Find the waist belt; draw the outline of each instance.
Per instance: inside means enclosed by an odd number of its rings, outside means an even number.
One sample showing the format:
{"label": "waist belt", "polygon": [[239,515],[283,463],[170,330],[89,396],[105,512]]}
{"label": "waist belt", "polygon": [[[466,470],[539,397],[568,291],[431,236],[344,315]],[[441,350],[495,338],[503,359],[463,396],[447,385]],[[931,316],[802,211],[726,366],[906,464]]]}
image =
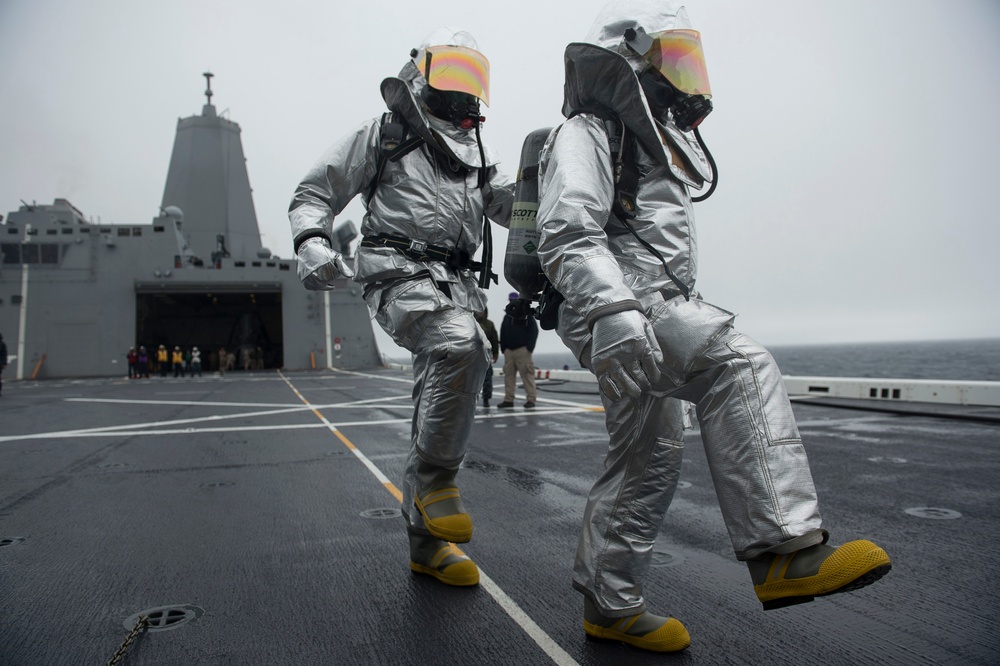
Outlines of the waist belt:
{"label": "waist belt", "polygon": [[474,271],[481,271],[483,267],[481,262],[474,261],[469,253],[464,250],[459,250],[432,245],[424,241],[390,234],[380,233],[381,234],[364,236],[360,244],[364,247],[387,247],[415,261],[440,261],[454,269],[470,269]]}

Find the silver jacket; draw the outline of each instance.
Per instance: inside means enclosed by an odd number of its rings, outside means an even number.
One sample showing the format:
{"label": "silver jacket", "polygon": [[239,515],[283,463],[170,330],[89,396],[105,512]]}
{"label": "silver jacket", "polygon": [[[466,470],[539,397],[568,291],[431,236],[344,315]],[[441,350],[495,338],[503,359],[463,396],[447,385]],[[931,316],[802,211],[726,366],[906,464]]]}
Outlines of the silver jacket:
{"label": "silver jacket", "polygon": [[[658,258],[646,249],[611,211],[614,190],[609,132],[604,120],[585,110],[594,109],[618,117],[637,142],[636,156],[641,176],[636,194],[637,217],[630,222],[639,235],[662,255],[675,275],[694,291],[697,269],[694,219],[689,187],[700,187],[713,176],[706,157],[692,134],[679,131],[671,123],[665,126],[654,121],[631,65],[624,56],[592,44],[576,43],[566,48],[567,76],[563,113],[568,117],[581,111],[552,132],[541,154],[541,195],[538,218],[546,223],[540,226],[541,242],[538,252],[547,276],[575,309],[591,322],[617,303],[673,287]],[[604,86],[594,86],[592,81],[613,82]]]}
{"label": "silver jacket", "polygon": [[[428,115],[417,99],[426,82],[412,62],[406,63],[398,78],[389,78],[382,82],[382,93],[390,111],[402,115],[412,131],[424,138],[426,142],[397,162],[387,162],[375,194],[369,201],[367,192],[376,174],[380,154],[381,118],[369,120],[329,148],[298,185],[288,212],[296,248],[300,239],[318,232],[330,238],[334,220],[355,196],[363,195],[366,211],[361,227],[362,235],[385,233],[424,241],[428,244],[468,251],[473,257],[482,242],[482,215],[503,226],[508,226],[513,195],[513,182],[498,170],[495,152],[484,146],[487,172],[485,187],[478,189],[478,169],[483,163],[474,132],[458,130],[449,123]],[[379,302],[375,285],[428,272],[436,282],[461,283],[468,287],[469,307],[476,312],[485,308],[485,295],[475,286],[475,279],[469,270],[453,271],[439,261],[416,262],[389,248],[360,247],[355,258],[355,280],[366,287],[366,295],[373,317]]]}

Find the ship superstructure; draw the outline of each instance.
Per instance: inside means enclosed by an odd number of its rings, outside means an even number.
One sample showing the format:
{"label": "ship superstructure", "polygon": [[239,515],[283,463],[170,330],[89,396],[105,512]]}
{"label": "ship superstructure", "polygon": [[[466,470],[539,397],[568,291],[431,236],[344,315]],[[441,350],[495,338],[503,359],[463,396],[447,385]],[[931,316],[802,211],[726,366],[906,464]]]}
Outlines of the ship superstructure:
{"label": "ship superstructure", "polygon": [[[220,349],[235,354],[237,368],[243,368],[244,351],[257,368],[371,367],[379,364],[379,353],[360,287],[343,279],[332,292],[308,292],[297,279],[295,259],[278,259],[261,242],[238,124],[218,115],[211,101],[211,73],[204,74],[209,84],[201,115],[179,119],[159,215],[148,224],[94,224],[66,199],[58,198],[50,205],[25,204],[0,224],[0,325],[17,378],[109,376],[125,375],[125,355],[129,347],[201,349],[205,370],[217,369]],[[348,253],[353,230],[348,222],[334,233]]]}

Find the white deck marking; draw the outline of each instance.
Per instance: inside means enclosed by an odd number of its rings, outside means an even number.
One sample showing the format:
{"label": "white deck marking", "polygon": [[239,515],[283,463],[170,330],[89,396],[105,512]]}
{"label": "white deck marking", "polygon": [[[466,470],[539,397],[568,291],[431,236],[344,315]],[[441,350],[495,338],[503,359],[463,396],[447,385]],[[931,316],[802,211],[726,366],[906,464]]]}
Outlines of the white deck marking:
{"label": "white deck marking", "polygon": [[577,661],[560,646],[540,627],[487,575],[480,568],[480,586],[487,590],[494,599],[504,610],[536,643],[558,666],[567,666],[578,665]]}
{"label": "white deck marking", "polygon": [[[175,405],[198,406],[223,406],[246,407],[276,407],[275,403],[229,402],[213,402],[193,400],[187,401],[149,400],[127,399],[115,399],[75,397],[73,398],[65,398],[66,401],[126,404]],[[321,405],[325,408],[350,407],[399,400],[412,400],[409,394],[399,395],[355,401],[341,402]],[[297,403],[291,403],[285,407],[297,410],[305,410],[311,408]]]}
{"label": "white deck marking", "polygon": [[[596,404],[565,400],[560,400],[544,397],[536,397],[536,403],[547,403],[569,407],[577,407],[582,409],[599,410],[603,410],[603,406],[599,403]],[[333,368],[327,369],[334,373],[343,374],[367,378],[406,383],[412,384],[412,380],[395,377],[391,377],[375,374],[364,373]]]}
{"label": "white deck marking", "polygon": [[[514,600],[507,594],[480,568],[480,584],[500,606],[558,666],[579,666],[577,662],[564,650],[520,608]],[[337,428],[322,415],[314,410],[316,414],[330,429],[365,465],[380,482],[392,491],[397,500],[401,499],[399,492],[372,461],[362,454],[358,448],[337,432]],[[306,405],[310,404],[287,378],[279,370],[279,373],[291,389]],[[369,376],[374,379],[384,379],[378,376]]]}
{"label": "white deck marking", "polygon": [[[279,409],[251,412],[242,412],[226,415],[212,415],[187,419],[138,423],[17,435],[0,436],[0,443],[25,440],[56,439],[79,437],[147,436],[229,432],[301,429],[324,427],[324,424],[286,424],[216,427],[163,428],[163,426],[173,426],[190,423],[200,423],[230,419],[277,415],[296,412],[353,407],[365,407],[362,403],[370,401],[358,401],[358,403],[344,403],[325,405],[302,405],[286,406]],[[538,408],[531,410],[476,414],[476,420],[485,420],[532,416],[595,412],[592,407],[555,408]],[[353,421],[326,422],[331,428],[348,427],[360,427],[411,423],[411,417]],[[256,403],[224,403],[228,406],[251,405]],[[66,401],[92,401],[89,399],[71,398]],[[151,401],[134,401],[146,404]],[[96,402],[106,402],[106,400],[92,400]],[[195,402],[184,404],[201,405]],[[412,409],[412,405],[406,404],[407,408]]]}

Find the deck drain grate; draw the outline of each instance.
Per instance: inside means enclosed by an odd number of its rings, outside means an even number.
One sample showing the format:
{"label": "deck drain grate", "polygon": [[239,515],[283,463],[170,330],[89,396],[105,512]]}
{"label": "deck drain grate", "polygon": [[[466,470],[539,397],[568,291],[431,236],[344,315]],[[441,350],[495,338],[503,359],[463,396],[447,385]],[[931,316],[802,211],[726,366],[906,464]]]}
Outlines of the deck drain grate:
{"label": "deck drain grate", "polygon": [[204,611],[199,607],[191,605],[171,605],[157,607],[144,610],[129,617],[123,622],[123,626],[130,630],[136,625],[140,616],[144,615],[148,617],[146,632],[157,632],[171,630],[189,622],[195,621],[203,615]]}
{"label": "deck drain grate", "polygon": [[653,549],[651,557],[650,566],[657,567],[671,567],[680,564],[684,561],[684,556],[679,553],[673,551],[658,549]]}
{"label": "deck drain grate", "polygon": [[962,514],[956,511],[944,508],[930,507],[916,507],[905,509],[905,513],[914,516],[927,519],[945,520],[961,518]]}
{"label": "deck drain grate", "polygon": [[365,518],[372,519],[388,519],[402,516],[399,508],[388,508],[380,508],[370,509],[360,512],[360,515]]}
{"label": "deck drain grate", "polygon": [[5,537],[0,539],[0,548],[17,544],[22,542],[26,539],[22,537]]}

